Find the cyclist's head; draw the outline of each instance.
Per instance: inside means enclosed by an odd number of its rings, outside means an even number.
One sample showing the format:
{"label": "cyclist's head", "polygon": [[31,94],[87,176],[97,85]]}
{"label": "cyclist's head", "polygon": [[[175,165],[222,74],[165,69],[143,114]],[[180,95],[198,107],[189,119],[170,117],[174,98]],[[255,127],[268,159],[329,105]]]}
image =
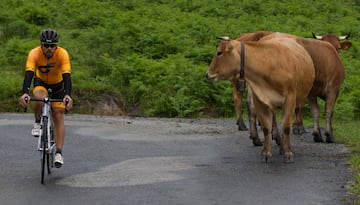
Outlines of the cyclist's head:
{"label": "cyclist's head", "polygon": [[40,42],[50,44],[54,44],[58,42],[59,36],[57,32],[55,30],[51,29],[45,29],[47,30],[43,30],[40,34]]}

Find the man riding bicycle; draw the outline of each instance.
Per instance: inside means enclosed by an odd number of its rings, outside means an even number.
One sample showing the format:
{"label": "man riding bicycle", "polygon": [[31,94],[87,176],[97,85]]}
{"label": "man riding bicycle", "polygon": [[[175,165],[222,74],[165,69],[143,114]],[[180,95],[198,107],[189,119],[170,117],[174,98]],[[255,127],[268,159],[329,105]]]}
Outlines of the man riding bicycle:
{"label": "man riding bicycle", "polygon": [[[71,76],[71,67],[68,53],[65,49],[58,46],[57,45],[59,37],[58,33],[52,29],[46,29],[40,33],[40,45],[29,52],[27,59],[25,71],[26,71],[23,86],[23,94],[20,98],[20,105],[25,108],[30,101],[29,91],[30,93],[30,85],[34,76],[34,87],[32,91],[34,98],[44,98],[51,94],[53,99],[63,99],[63,102],[52,102],[54,126],[54,131],[56,147],[56,152],[54,160],[55,167],[59,168],[64,164],[64,159],[62,155],[62,151],[65,135],[64,119],[65,109],[70,110],[73,104],[73,100],[70,96],[72,87]],[[40,132],[40,126],[42,106],[43,102],[34,102],[34,107],[35,123],[31,134],[38,138]]]}

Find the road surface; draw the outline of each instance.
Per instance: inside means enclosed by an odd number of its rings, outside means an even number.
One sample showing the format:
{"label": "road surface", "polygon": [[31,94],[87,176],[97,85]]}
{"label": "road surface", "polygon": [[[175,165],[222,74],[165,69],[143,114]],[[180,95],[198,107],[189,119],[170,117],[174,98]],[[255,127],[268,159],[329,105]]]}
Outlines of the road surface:
{"label": "road surface", "polygon": [[66,116],[67,133],[64,150],[65,163],[62,168],[53,170],[53,174],[45,176],[45,185],[40,185],[40,157],[36,149],[36,139],[29,134],[33,123],[33,115],[29,113],[22,114],[2,113],[0,117],[0,157],[0,204],[8,205],[41,204],[39,205],[56,204],[76,205],[83,204],[93,204],[156,205],[285,205],[347,205],[351,200],[349,188],[353,175],[347,163],[349,152],[342,144],[316,144],[312,142],[311,130],[305,135],[292,137],[295,164],[284,164],[274,141],[273,144],[273,158],[271,163],[262,163],[260,156],[262,147],[254,147],[248,136],[248,132],[238,131],[234,120],[134,118],[122,117],[107,117],[70,114]]}

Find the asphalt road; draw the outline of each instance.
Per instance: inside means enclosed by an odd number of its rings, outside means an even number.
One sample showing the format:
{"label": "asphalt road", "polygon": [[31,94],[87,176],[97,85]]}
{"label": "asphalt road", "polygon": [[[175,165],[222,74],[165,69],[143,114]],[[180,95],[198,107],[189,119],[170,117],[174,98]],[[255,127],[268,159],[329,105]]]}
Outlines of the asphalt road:
{"label": "asphalt road", "polygon": [[29,134],[34,120],[31,113],[21,114],[1,113],[0,118],[0,201],[1,205],[63,204],[70,205],[88,204],[161,205],[285,205],[347,205],[352,198],[348,191],[353,175],[347,164],[348,150],[340,144],[314,144],[310,133],[292,137],[295,164],[284,164],[274,141],[273,144],[273,160],[268,164],[261,162],[260,153],[262,148],[253,146],[248,136],[248,132],[239,132],[234,120],[205,120],[110,117],[101,117],[81,115],[66,115],[67,134],[64,150],[65,163],[62,168],[53,170],[52,174],[45,177],[45,185],[40,185],[40,158],[36,148],[36,139]]}

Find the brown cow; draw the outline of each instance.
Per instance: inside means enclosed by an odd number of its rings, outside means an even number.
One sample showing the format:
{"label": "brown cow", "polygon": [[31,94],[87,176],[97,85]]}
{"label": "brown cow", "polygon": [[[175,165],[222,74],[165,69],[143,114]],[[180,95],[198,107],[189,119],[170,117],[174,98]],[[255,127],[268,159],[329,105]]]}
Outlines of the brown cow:
{"label": "brown cow", "polygon": [[342,50],[346,50],[352,47],[352,43],[348,41],[345,41],[341,42],[342,40],[346,40],[350,37],[351,33],[346,34],[348,35],[342,36],[338,36],[334,34],[328,34],[321,36],[315,35],[313,32],[312,34],[315,39],[316,39],[325,41],[331,43],[335,48],[335,49],[339,51],[340,49]]}
{"label": "brown cow", "polygon": [[[313,133],[315,142],[323,142],[319,126],[319,108],[317,102],[317,97],[322,98],[326,103],[326,129],[325,133],[326,137],[326,141],[330,143],[335,141],[332,130],[331,122],[332,112],[342,83],[344,79],[345,72],[339,56],[334,48],[334,44],[332,48],[329,43],[325,43],[321,41],[317,41],[313,39],[306,39],[286,34],[287,36],[295,38],[308,52],[313,59],[316,72],[314,86],[309,95],[309,102],[314,120],[314,129]],[[253,108],[249,99],[251,99],[251,91],[248,95],[248,108],[250,127],[250,136],[253,140],[254,145],[261,145],[261,142],[258,136],[255,121],[256,117]],[[301,133],[305,132],[302,121],[302,108],[299,108],[296,112],[296,119],[293,126],[293,133]],[[277,132],[276,121],[274,117],[273,124],[273,138],[279,140]],[[259,39],[259,35],[266,36],[270,33],[261,31],[260,32],[252,33],[254,35],[254,39]],[[237,40],[245,40],[250,39],[251,34],[242,34]],[[241,99],[242,95],[238,97]],[[328,40],[327,38],[322,40]]]}
{"label": "brown cow", "polygon": [[[251,91],[252,90],[248,89],[247,106],[248,115],[250,132],[250,138],[252,139],[255,146],[262,146],[262,143],[258,135],[256,123],[256,114],[254,110],[254,106],[252,102],[252,96]],[[242,112],[241,113],[242,107],[242,101],[243,95],[245,88],[245,83],[241,83],[244,85],[241,91],[237,85],[237,81],[238,82],[242,80],[236,79],[232,79],[233,89],[233,96],[237,118],[237,123],[239,126],[239,130],[245,130],[240,128],[240,124],[243,123]],[[258,41],[265,36],[275,33],[270,31],[259,31],[255,33],[244,33],[235,40],[242,41]],[[274,114],[273,118],[272,129],[272,138],[276,140],[277,144],[280,145],[280,137],[277,126],[276,120],[276,116]]]}
{"label": "brown cow", "polygon": [[[245,90],[245,81],[241,79],[233,79],[232,81],[233,89],[232,96],[233,94],[234,105],[236,113],[236,123],[238,126],[238,130],[243,130],[241,131],[247,130],[247,128],[244,122],[242,114],[242,97]],[[273,33],[274,32],[264,31],[260,31],[262,32],[253,33],[249,33],[241,35],[242,38],[239,40],[246,41],[256,41],[260,40],[263,36]],[[256,144],[260,146],[263,144],[259,141],[260,142],[254,142],[254,144]]]}
{"label": "brown cow", "polygon": [[261,123],[263,132],[265,139],[264,148],[262,152],[263,157],[267,162],[272,156],[271,143],[270,136],[273,114],[278,108],[282,108],[282,144],[281,148],[284,154],[284,158],[285,162],[293,162],[293,155],[290,140],[292,116],[296,107],[304,106],[308,94],[311,89],[315,74],[313,63],[311,58],[304,48],[293,39],[289,38],[274,38],[257,42],[241,42],[224,37],[219,45],[206,74],[208,79],[214,81],[221,80],[244,79],[249,85],[253,93],[253,100],[257,116]]}

